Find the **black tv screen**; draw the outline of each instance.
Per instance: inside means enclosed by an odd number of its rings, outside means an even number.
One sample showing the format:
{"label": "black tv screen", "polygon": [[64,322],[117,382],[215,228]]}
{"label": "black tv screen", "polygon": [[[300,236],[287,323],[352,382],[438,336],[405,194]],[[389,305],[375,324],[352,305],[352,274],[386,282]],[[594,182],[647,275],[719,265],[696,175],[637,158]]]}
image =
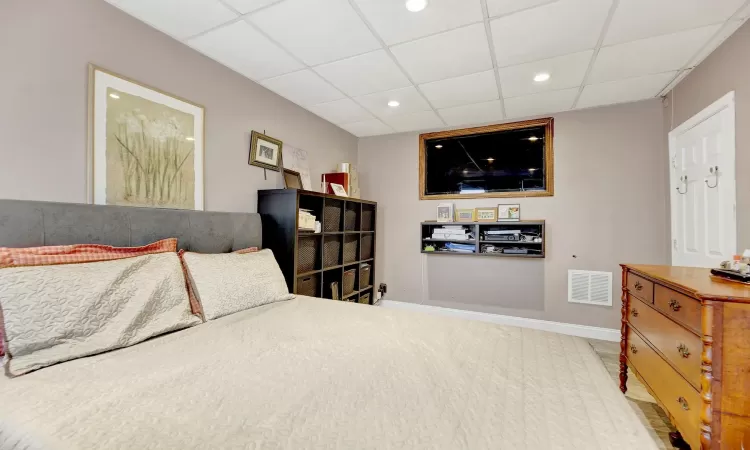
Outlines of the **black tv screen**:
{"label": "black tv screen", "polygon": [[547,191],[546,179],[546,126],[542,125],[526,128],[505,130],[460,136],[429,138],[424,141],[424,195],[451,195],[540,191]]}

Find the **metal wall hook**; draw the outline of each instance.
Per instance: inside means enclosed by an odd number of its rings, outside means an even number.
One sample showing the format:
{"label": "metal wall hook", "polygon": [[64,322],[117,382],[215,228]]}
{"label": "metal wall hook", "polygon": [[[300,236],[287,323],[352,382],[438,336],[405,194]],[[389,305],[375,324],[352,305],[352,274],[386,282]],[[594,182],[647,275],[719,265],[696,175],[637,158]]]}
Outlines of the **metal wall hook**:
{"label": "metal wall hook", "polygon": [[687,193],[688,191],[688,179],[687,175],[683,175],[685,176],[680,177],[680,181],[685,184],[685,190],[684,192],[680,191],[680,186],[676,187],[676,191],[677,190],[679,194],[683,195]]}
{"label": "metal wall hook", "polygon": [[718,174],[719,170],[719,166],[715,166],[711,168],[710,169],[710,173],[714,175],[716,177],[716,181],[714,185],[712,187],[709,183],[708,180],[704,180],[708,188],[714,188],[718,186],[719,182]]}

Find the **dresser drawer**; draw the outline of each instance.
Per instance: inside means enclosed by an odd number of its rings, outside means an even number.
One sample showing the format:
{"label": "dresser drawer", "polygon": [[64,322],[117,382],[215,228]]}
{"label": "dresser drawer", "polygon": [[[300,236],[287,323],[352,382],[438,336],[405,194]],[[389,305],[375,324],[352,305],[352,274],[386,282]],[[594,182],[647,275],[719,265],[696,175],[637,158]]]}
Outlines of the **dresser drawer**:
{"label": "dresser drawer", "polygon": [[630,272],[627,273],[627,288],[630,294],[639,298],[649,303],[653,303],[653,298],[654,286],[652,282]]}
{"label": "dresser drawer", "polygon": [[702,343],[699,337],[663,315],[658,311],[639,300],[631,297],[629,307],[628,321],[635,328],[660,352],[669,360],[696,389],[700,389]]}
{"label": "dresser drawer", "polygon": [[701,303],[697,300],[660,285],[656,285],[654,292],[654,304],[656,308],[663,312],[669,317],[693,330],[696,334],[701,334]]}
{"label": "dresser drawer", "polygon": [[653,350],[646,343],[634,330],[629,329],[628,340],[627,357],[631,366],[635,369],[655,395],[662,406],[668,410],[669,414],[673,417],[678,429],[682,434],[685,441],[694,449],[700,449],[700,413],[702,402],[699,393],[676,372]]}

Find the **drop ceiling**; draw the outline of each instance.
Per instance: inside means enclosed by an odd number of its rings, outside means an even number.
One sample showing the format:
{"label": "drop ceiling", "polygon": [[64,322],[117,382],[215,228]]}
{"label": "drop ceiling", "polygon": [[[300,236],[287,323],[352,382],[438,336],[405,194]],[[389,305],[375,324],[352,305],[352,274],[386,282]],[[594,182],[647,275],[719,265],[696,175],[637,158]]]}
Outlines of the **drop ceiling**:
{"label": "drop ceiling", "polygon": [[[421,12],[409,12],[401,0],[106,0],[122,10],[355,135],[366,136],[479,124],[653,98],[667,91],[744,23],[750,14],[750,0],[431,0]],[[534,82],[535,75],[549,73],[549,81]],[[387,106],[392,101],[400,102],[398,107]]]}

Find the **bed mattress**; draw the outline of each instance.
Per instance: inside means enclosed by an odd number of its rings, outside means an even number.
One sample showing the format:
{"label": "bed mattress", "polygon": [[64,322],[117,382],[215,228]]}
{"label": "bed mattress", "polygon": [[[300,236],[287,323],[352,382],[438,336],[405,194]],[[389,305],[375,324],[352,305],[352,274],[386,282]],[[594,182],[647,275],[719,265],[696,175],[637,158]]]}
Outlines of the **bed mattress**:
{"label": "bed mattress", "polygon": [[657,448],[589,345],[580,338],[539,331],[312,298],[300,298],[255,308],[117,351],[60,364],[21,377],[0,379],[0,449],[354,449],[569,449],[648,450]]}

